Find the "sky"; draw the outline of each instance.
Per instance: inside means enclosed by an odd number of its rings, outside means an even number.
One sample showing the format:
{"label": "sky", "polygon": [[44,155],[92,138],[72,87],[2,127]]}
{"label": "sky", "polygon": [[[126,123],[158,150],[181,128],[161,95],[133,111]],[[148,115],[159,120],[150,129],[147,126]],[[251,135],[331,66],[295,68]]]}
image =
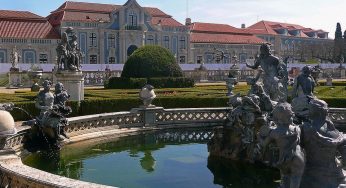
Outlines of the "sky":
{"label": "sky", "polygon": [[[340,22],[344,32],[346,29],[346,0],[137,0],[141,6],[149,7],[157,7],[183,24],[187,16],[192,18],[192,22],[203,22],[228,24],[238,28],[244,23],[247,27],[259,21],[264,20],[281,22],[298,24],[309,28],[318,29],[322,29],[330,33],[328,37],[334,38],[336,23]],[[0,9],[9,10],[24,10],[32,12],[42,16],[46,16],[66,1],[62,0],[0,0],[1,4]],[[77,1],[100,3],[115,4],[120,5],[124,4],[127,0],[79,0]]]}

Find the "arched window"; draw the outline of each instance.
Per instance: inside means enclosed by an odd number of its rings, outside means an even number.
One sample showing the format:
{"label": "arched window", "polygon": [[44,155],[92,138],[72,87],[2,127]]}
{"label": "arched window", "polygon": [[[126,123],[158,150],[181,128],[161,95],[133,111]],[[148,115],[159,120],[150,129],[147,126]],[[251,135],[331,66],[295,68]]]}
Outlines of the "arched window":
{"label": "arched window", "polygon": [[24,63],[29,64],[35,63],[36,61],[35,56],[35,52],[31,50],[27,50],[29,51],[24,51],[24,59],[23,57]]}
{"label": "arched window", "polygon": [[5,63],[7,61],[6,56],[6,51],[4,50],[0,50],[0,63]]}

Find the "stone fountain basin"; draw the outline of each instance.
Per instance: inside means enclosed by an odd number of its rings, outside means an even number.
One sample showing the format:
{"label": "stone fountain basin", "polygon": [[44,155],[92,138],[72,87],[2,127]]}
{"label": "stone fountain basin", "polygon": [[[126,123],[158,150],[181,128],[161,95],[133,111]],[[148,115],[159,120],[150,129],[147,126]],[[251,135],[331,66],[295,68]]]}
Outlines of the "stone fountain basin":
{"label": "stone fountain basin", "polygon": [[[149,117],[144,115],[148,115],[147,111],[139,109],[132,110],[131,112],[121,112],[101,114],[77,117],[69,118],[70,125],[65,128],[67,133],[71,138],[68,140],[64,140],[63,145],[87,141],[97,141],[104,140],[141,133],[141,132],[166,129],[177,129],[205,127],[212,127],[220,125],[226,120],[230,108],[208,108],[170,109],[157,108],[155,109],[150,109]],[[30,127],[20,126],[17,134],[7,139],[5,149],[0,151],[0,169],[2,181],[0,184],[1,187],[11,186],[12,187],[110,187],[107,186],[75,180],[55,175],[24,165],[21,160],[22,157],[28,154],[23,148],[23,139]],[[329,114],[330,117],[340,130],[346,130],[346,109],[341,109],[331,108]]]}
{"label": "stone fountain basin", "polygon": [[[229,108],[208,108],[200,109],[196,108],[188,109],[169,109],[158,108],[154,109],[149,109],[149,113],[150,119],[144,117],[147,112],[140,109],[135,109],[130,112],[122,112],[101,114],[69,118],[70,126],[64,127],[70,139],[62,141],[63,145],[71,144],[86,141],[99,141],[137,134],[142,132],[166,129],[178,129],[202,127],[211,127],[221,125],[225,120]],[[111,187],[102,185],[70,179],[52,174],[27,166],[22,163],[21,157],[28,155],[27,151],[23,149],[23,140],[24,136],[31,127],[20,126],[17,134],[7,139],[5,149],[0,151],[0,170],[3,181],[0,183],[1,187],[11,186],[12,187]]]}

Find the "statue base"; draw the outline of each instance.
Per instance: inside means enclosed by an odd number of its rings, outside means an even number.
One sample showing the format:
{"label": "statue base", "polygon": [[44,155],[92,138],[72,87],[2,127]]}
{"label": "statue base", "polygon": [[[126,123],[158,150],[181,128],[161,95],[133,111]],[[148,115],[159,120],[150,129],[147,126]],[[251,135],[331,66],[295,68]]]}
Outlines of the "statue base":
{"label": "statue base", "polygon": [[8,72],[9,78],[9,84],[7,88],[10,89],[14,89],[18,88],[22,86],[21,81],[21,74],[18,68],[18,71],[15,70],[11,68],[9,74]]}
{"label": "statue base", "polygon": [[70,101],[76,101],[80,102],[80,101],[84,100],[84,77],[82,73],[82,71],[67,71],[59,70],[61,71],[57,71],[55,75],[58,83],[59,82],[61,83],[65,86],[64,87],[70,95]]}

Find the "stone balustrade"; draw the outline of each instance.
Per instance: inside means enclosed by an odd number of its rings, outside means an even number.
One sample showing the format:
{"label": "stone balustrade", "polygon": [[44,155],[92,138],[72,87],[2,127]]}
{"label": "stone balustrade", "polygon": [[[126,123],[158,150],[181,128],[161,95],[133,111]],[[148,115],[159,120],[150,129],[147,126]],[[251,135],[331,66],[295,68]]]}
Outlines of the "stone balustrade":
{"label": "stone balustrade", "polygon": [[[175,134],[162,134],[160,139],[167,140],[176,139],[184,141],[191,140],[199,142],[209,140],[212,136],[212,131],[204,131],[200,132],[196,131],[189,132],[186,128],[197,127],[201,128],[222,125],[225,121],[230,108],[202,108],[180,109],[165,109],[158,107],[153,108],[142,108],[134,109],[129,112],[119,112],[75,117],[69,118],[69,125],[64,128],[71,139],[64,141],[65,144],[99,138],[106,138],[112,135],[127,135],[145,131],[170,128],[179,128],[174,130],[181,132],[181,137],[175,138]],[[86,187],[108,187],[104,186],[70,179],[51,174],[26,166],[22,164],[19,156],[15,155],[13,151],[19,152],[22,148],[23,140],[25,135],[30,129],[30,127],[21,127],[16,135],[8,138],[6,142],[6,150],[0,151],[0,171],[1,187]],[[346,109],[331,108],[329,113],[330,117],[338,129],[342,130],[346,130]]]}

